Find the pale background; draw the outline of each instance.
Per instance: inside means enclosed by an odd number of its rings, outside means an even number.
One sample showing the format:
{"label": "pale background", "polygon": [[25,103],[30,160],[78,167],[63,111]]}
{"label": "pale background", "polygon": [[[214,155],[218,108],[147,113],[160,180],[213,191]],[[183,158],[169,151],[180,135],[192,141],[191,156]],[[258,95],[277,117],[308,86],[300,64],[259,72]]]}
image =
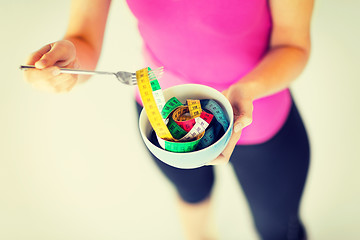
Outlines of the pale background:
{"label": "pale background", "polygon": [[[16,1],[1,1],[0,12],[1,45],[0,130],[0,240],[58,240],[169,239],[178,240],[182,239],[174,202],[175,196],[169,184],[149,159],[137,130],[136,114],[133,102],[133,88],[122,85],[110,77],[95,77],[69,94],[55,95],[38,92],[24,82],[18,66],[24,62],[28,54],[47,43],[60,39],[65,31],[68,17],[69,1],[33,1],[20,0]],[[316,3],[312,28],[313,48],[308,67],[292,87],[294,94],[310,135],[312,148],[312,161],[301,210],[301,214],[307,226],[311,240],[351,240],[360,239],[360,178],[359,174],[360,158],[359,66],[360,45],[359,15],[360,1],[321,0]],[[143,66],[140,51],[141,41],[138,36],[135,20],[123,0],[113,2],[108,22],[103,51],[98,67],[102,70],[136,70]],[[217,167],[217,182],[214,190],[215,212],[221,238],[228,240],[242,239],[249,240],[257,239],[243,194],[237,184],[230,166]]]}

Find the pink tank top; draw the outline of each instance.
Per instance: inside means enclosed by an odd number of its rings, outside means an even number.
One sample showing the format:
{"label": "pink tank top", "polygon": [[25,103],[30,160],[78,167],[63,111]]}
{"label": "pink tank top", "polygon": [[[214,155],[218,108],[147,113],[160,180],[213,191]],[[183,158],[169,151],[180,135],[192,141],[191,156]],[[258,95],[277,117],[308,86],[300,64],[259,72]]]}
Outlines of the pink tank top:
{"label": "pink tank top", "polygon": [[[239,80],[256,66],[267,51],[272,25],[270,10],[266,0],[173,0],[127,0],[128,4],[138,21],[139,30],[144,42],[144,53],[146,65],[154,69],[160,66],[164,66],[165,72],[159,82],[163,89],[179,84],[194,83],[206,85],[222,91]],[[290,93],[288,89],[254,101],[253,123],[244,129],[238,144],[257,144],[267,141],[277,133],[286,120],[291,106],[291,98]],[[141,104],[138,90],[136,90],[136,99]]]}

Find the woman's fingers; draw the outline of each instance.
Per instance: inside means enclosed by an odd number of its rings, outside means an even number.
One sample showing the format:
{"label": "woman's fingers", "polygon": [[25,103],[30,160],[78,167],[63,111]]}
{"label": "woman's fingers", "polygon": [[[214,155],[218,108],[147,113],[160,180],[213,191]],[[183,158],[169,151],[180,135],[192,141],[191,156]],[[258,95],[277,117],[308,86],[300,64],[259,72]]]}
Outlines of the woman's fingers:
{"label": "woman's fingers", "polygon": [[253,100],[247,97],[243,97],[241,93],[241,89],[239,89],[235,86],[234,86],[227,89],[222,92],[225,97],[229,100],[233,109],[234,117],[234,130],[230,138],[229,142],[223,151],[218,157],[207,165],[216,165],[228,163],[228,162],[235,147],[241,136],[242,129],[251,124],[252,120],[253,104]]}
{"label": "woman's fingers", "polygon": [[51,47],[51,46],[52,45],[48,44],[44,46],[40,49],[36,51],[31,54],[30,55],[27,60],[26,63],[28,65],[34,65],[43,55],[49,51],[50,51]]}
{"label": "woman's fingers", "polygon": [[65,75],[64,79],[60,80],[58,78],[57,80],[54,84],[53,89],[54,87],[54,92],[59,93],[63,93],[68,92],[76,85],[77,79],[73,77],[66,74],[67,75],[63,74],[61,75]]}
{"label": "woman's fingers", "polygon": [[78,63],[76,59],[76,52],[75,47],[72,42],[66,40],[62,40],[57,42],[49,44],[43,47],[37,51],[31,54],[28,59],[27,64],[31,65],[35,65],[36,69],[27,69],[24,73],[24,77],[27,82],[31,84],[34,88],[45,91],[58,93],[63,92],[67,92],[73,88],[77,81],[78,77],[77,75],[65,74],[60,74],[60,70],[59,67],[72,68],[79,68]]}
{"label": "woman's fingers", "polygon": [[244,128],[251,124],[252,122],[252,118],[253,106],[252,101],[242,100],[244,101],[234,103],[233,105],[234,115],[234,131],[235,133],[239,132]]}
{"label": "woman's fingers", "polygon": [[40,69],[31,69],[24,71],[25,79],[35,88],[42,91],[57,93],[67,92],[71,90],[75,85],[77,81],[77,76],[70,74],[60,74],[58,67],[54,66],[47,68],[39,70]]}
{"label": "woman's fingers", "polygon": [[58,67],[54,66],[39,70],[37,69],[28,69],[23,72],[24,73],[24,77],[27,82],[31,84],[35,83],[44,82],[48,81],[49,80],[55,76],[59,75],[60,72]]}
{"label": "woman's fingers", "polygon": [[76,52],[71,42],[67,41],[62,41],[50,44],[50,50],[43,54],[41,58],[37,61],[35,63],[35,67],[41,69],[45,68],[49,66],[55,66],[63,67],[68,65],[75,60]]}
{"label": "woman's fingers", "polygon": [[230,138],[229,142],[221,154],[215,159],[208,164],[209,165],[217,165],[224,164],[228,163],[229,160],[238,140],[240,139],[241,131],[239,132],[233,132]]}
{"label": "woman's fingers", "polygon": [[224,96],[228,99],[231,104],[233,109],[234,119],[234,132],[238,132],[240,131],[245,127],[251,124],[252,123],[253,101],[251,98],[245,97],[243,96],[242,91],[240,88],[235,85],[234,85],[229,88],[225,90],[222,92]]}

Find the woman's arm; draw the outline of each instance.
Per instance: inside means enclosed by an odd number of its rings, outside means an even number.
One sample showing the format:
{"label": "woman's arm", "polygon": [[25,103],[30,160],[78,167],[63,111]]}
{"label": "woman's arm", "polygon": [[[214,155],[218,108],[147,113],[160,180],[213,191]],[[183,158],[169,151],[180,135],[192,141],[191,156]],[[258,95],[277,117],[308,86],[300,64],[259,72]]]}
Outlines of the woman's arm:
{"label": "woman's arm", "polygon": [[74,87],[78,80],[85,80],[89,78],[88,76],[81,76],[81,79],[79,75],[63,74],[59,74],[59,67],[70,68],[94,69],[98,61],[100,55],[108,12],[111,0],[72,0],[68,28],[63,40],[48,44],[30,55],[26,63],[30,65],[35,65],[37,69],[31,69],[24,72],[25,80],[36,88],[51,92],[66,92]]}
{"label": "woman's arm", "polygon": [[275,93],[288,87],[293,80],[299,75],[306,65],[310,51],[310,26],[313,4],[313,0],[270,0],[270,5],[273,23],[273,28],[270,41],[270,48],[268,52],[255,69],[238,82],[239,87],[250,97],[255,99]]}
{"label": "woman's arm", "polygon": [[94,70],[100,55],[102,46],[106,23],[111,0],[72,0],[69,23],[64,39],[71,41],[75,46],[80,67],[83,69]]}
{"label": "woman's arm", "polygon": [[250,124],[252,120],[253,101],[259,98],[275,93],[288,87],[292,81],[294,81],[304,68],[308,60],[310,49],[310,25],[313,6],[313,0],[270,0],[270,5],[273,23],[273,28],[270,41],[270,49],[257,66],[248,74],[235,84],[226,89],[223,93],[229,100],[233,107],[234,111],[234,131],[229,143],[221,155],[210,164],[216,164],[228,162],[234,148],[240,137],[242,129]]}

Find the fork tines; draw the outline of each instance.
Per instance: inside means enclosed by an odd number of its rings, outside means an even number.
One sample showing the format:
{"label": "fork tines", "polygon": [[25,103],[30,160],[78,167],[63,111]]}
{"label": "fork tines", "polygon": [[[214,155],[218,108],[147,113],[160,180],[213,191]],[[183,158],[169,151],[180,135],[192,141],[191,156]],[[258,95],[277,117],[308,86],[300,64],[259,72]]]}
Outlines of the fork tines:
{"label": "fork tines", "polygon": [[[149,78],[150,81],[154,80],[159,79],[162,77],[164,71],[164,67],[163,66],[158,68],[157,68],[153,70],[151,70],[148,72]],[[136,74],[132,74],[132,82],[133,84],[137,84]]]}

